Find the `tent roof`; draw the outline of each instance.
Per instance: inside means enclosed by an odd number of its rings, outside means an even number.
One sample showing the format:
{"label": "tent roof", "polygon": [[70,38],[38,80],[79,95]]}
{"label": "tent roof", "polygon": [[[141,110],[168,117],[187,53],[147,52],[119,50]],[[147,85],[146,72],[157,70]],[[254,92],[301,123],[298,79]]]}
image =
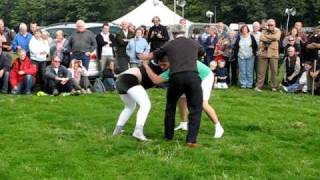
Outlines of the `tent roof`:
{"label": "tent roof", "polygon": [[[144,25],[148,26],[152,26],[153,24],[151,21],[154,16],[159,16],[161,20],[161,24],[163,25],[167,25],[178,24],[179,20],[183,18],[182,17],[174,13],[173,11],[163,4],[163,2],[159,0],[146,0],[146,1],[136,8],[127,14],[120,18],[113,21],[113,23],[119,24],[123,21],[125,20],[130,22],[134,25],[137,26]],[[187,25],[191,24],[191,22],[187,20]]]}

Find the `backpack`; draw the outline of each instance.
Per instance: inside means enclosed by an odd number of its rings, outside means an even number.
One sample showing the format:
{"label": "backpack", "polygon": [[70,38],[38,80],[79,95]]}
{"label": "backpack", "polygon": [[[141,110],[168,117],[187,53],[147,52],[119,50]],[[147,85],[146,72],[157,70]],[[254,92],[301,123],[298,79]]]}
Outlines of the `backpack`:
{"label": "backpack", "polygon": [[96,92],[101,93],[106,92],[105,86],[104,85],[100,78],[97,78],[94,83],[93,88],[94,92]]}

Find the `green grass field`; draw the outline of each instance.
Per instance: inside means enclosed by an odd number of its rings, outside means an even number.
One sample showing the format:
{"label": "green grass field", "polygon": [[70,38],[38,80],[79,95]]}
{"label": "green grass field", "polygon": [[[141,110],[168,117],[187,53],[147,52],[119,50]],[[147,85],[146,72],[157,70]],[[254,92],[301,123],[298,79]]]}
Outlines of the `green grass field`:
{"label": "green grass field", "polygon": [[320,97],[313,97],[309,95],[274,93],[266,91],[259,93],[252,90],[232,89],[225,91],[215,91],[210,103],[215,107],[225,131],[224,137],[218,140],[213,138],[214,126],[203,113],[199,138],[200,148],[185,148],[185,138],[186,132],[177,132],[173,141],[168,142],[163,140],[163,120],[165,104],[165,91],[158,89],[148,91],[153,107],[145,127],[145,134],[152,142],[139,142],[131,136],[135,123],[133,116],[127,125],[123,136],[112,137],[111,134],[123,105],[117,93],[98,94],[75,97],[40,97],[0,95],[0,179],[172,179],[300,179],[320,179],[320,115],[319,111]]}

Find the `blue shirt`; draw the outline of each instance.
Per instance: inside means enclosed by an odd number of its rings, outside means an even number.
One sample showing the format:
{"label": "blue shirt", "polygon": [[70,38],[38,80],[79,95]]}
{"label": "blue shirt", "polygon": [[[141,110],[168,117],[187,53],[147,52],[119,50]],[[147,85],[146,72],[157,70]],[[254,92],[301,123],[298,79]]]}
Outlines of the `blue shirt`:
{"label": "blue shirt", "polygon": [[148,42],[143,38],[131,38],[126,48],[126,52],[130,59],[130,63],[139,63],[140,61],[136,56],[141,53],[148,52],[150,51],[150,48]]}
{"label": "blue shirt", "polygon": [[27,52],[31,51],[29,49],[29,44],[32,37],[33,36],[29,33],[28,32],[26,36],[24,36],[19,32],[15,37],[13,43],[13,49],[16,53],[17,49],[17,46],[20,46]]}

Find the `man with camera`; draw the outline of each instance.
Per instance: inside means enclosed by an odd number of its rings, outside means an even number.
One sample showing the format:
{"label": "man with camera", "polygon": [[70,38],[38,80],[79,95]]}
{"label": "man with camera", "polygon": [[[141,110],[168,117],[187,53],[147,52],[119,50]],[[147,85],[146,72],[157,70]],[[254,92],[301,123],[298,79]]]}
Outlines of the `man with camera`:
{"label": "man with camera", "polygon": [[169,39],[169,37],[168,32],[166,27],[160,24],[160,18],[157,16],[153,18],[152,21],[154,24],[155,25],[151,27],[148,34],[148,42],[150,42],[151,46],[151,51],[153,51],[159,48],[166,43]]}
{"label": "man with camera", "polygon": [[281,35],[281,31],[277,28],[276,27],[276,23],[274,19],[268,19],[267,24],[268,28],[261,33],[260,38],[260,57],[258,63],[258,81],[257,81],[255,90],[259,92],[261,92],[264,85],[265,78],[266,74],[268,68],[266,67],[270,66],[271,74],[271,85],[272,91],[277,91],[277,84],[278,86],[277,79],[278,70],[279,52],[279,42]]}

